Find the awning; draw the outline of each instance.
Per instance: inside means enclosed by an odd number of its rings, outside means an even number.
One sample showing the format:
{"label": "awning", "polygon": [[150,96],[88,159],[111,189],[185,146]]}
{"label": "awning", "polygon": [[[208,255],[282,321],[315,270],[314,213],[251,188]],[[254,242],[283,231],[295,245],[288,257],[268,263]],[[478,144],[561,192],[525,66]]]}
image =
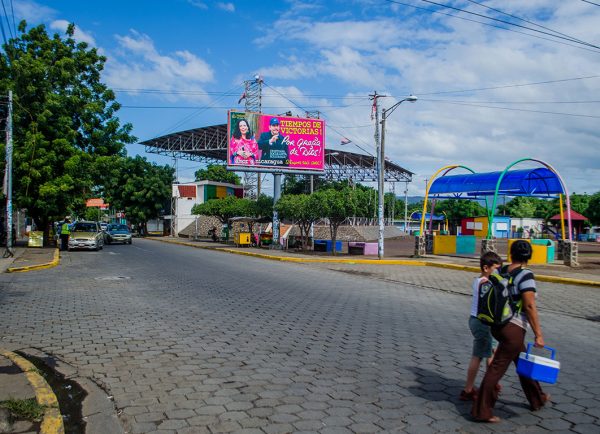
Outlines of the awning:
{"label": "awning", "polygon": [[[430,212],[425,214],[425,219],[427,220],[440,221],[444,221],[446,217],[443,215],[436,215],[434,214],[432,219]],[[415,212],[410,215],[411,220],[421,220],[422,216],[422,212]]]}
{"label": "awning", "polygon": [[[519,196],[553,197],[563,192],[563,188],[557,175],[546,167],[516,170],[506,172],[500,184],[498,195]],[[444,176],[436,179],[430,188],[429,194],[433,196],[453,195],[457,198],[463,194],[470,197],[494,195],[498,180],[503,172],[489,172],[485,173],[474,173]]]}

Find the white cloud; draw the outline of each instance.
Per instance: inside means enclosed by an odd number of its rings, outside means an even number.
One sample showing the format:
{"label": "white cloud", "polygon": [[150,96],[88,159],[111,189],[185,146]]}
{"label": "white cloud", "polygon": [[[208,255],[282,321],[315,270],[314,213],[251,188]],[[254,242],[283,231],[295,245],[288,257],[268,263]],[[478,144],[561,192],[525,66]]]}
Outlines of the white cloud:
{"label": "white cloud", "polygon": [[205,2],[197,0],[188,0],[188,3],[197,8],[205,10],[209,8],[208,7]]}
{"label": "white cloud", "polygon": [[[213,69],[209,64],[189,51],[183,50],[165,54],[158,53],[153,41],[149,36],[132,30],[128,35],[116,37],[120,48],[107,59],[106,78],[110,86],[115,88],[136,89],[145,88],[167,90],[200,90],[202,84],[212,81],[214,77]],[[183,96],[179,95],[178,98],[207,100],[205,96]]]}
{"label": "white cloud", "polygon": [[[87,32],[83,31],[79,26],[75,26],[74,37],[75,40],[88,43],[91,46],[96,46],[96,42],[92,35]],[[65,20],[55,20],[50,23],[50,28],[54,30],[58,30],[64,33],[68,27],[71,23]]]}
{"label": "white cloud", "polygon": [[230,12],[235,12],[235,6],[233,3],[229,2],[217,2],[217,7],[225,11]]}
{"label": "white cloud", "polygon": [[[260,48],[298,44],[305,47],[301,57],[290,65],[311,65],[311,80],[342,82],[345,89],[365,88],[365,96],[371,89],[401,97],[413,91],[422,98],[415,104],[403,104],[387,121],[386,154],[403,167],[416,172],[413,193],[423,193],[424,179],[446,164],[464,164],[478,171],[502,170],[510,162],[523,157],[539,158],[552,164],[566,178],[571,190],[593,192],[599,189],[597,183],[600,164],[598,119],[573,116],[567,114],[600,116],[597,104],[566,104],[570,101],[595,100],[600,86],[600,78],[459,93],[438,93],[450,91],[549,81],[596,75],[598,70],[598,54],[576,48],[441,15],[421,16],[417,22],[398,9],[384,18],[339,21],[306,15],[284,16],[274,24],[273,31],[254,41]],[[498,0],[486,4],[589,42],[600,41],[600,9],[573,2],[532,0],[527,2]],[[367,125],[371,109],[362,105],[325,115],[333,125]],[[369,143],[373,149],[373,127],[348,130],[347,135],[355,143]],[[292,74],[284,67],[266,69],[280,79],[306,79],[306,74]],[[381,99],[382,107],[390,107],[394,99]]]}
{"label": "white cloud", "polygon": [[37,23],[50,19],[58,13],[53,9],[30,0],[21,0],[12,2],[16,18],[19,20],[25,19],[29,25],[37,25]]}

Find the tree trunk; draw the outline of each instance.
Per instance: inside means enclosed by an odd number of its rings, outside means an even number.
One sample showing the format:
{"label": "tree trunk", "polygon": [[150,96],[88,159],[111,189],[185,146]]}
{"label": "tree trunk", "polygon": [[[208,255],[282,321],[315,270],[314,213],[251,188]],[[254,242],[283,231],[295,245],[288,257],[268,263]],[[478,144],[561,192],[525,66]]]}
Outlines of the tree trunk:
{"label": "tree trunk", "polygon": [[341,223],[335,223],[331,222],[330,227],[331,238],[332,244],[332,255],[335,256],[337,255],[336,246],[337,234],[338,228]]}

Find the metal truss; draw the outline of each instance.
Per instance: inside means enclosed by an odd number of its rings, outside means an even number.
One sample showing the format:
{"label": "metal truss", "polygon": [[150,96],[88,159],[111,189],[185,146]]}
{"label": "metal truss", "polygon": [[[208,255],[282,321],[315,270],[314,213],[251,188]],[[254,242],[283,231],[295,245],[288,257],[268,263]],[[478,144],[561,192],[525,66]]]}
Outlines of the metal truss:
{"label": "metal truss", "polygon": [[[206,164],[222,164],[227,162],[227,124],[194,129],[175,133],[141,142],[145,147],[146,152],[199,162]],[[377,182],[376,157],[344,151],[325,149],[325,171],[323,176],[328,180],[339,181],[364,182]],[[384,178],[385,182],[411,182],[413,173],[390,161],[386,160],[384,165],[385,173]]]}

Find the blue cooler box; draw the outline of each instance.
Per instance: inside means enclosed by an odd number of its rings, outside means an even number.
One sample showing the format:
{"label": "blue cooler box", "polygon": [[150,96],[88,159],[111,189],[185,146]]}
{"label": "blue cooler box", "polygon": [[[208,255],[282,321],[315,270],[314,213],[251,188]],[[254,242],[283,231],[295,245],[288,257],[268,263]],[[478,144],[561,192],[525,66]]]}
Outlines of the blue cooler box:
{"label": "blue cooler box", "polygon": [[543,347],[551,352],[551,358],[548,358],[530,354],[533,344],[528,342],[527,351],[522,353],[521,351],[517,365],[517,374],[539,381],[551,384],[555,384],[560,370],[560,363],[555,358],[555,349],[548,347]]}

